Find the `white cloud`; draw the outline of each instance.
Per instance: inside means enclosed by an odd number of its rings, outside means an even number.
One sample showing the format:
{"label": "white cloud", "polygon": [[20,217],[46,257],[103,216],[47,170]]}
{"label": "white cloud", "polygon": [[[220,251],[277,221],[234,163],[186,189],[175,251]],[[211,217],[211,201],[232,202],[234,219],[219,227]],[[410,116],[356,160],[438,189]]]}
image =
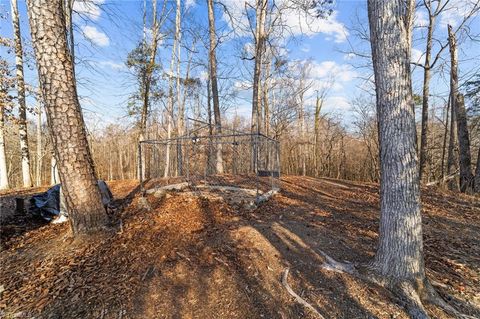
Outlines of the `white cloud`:
{"label": "white cloud", "polygon": [[421,50],[414,48],[412,48],[411,55],[411,61],[413,62],[420,63],[424,63],[424,54]]}
{"label": "white cloud", "polygon": [[99,46],[108,46],[109,44],[109,39],[106,34],[102,32],[97,30],[98,29],[92,26],[86,26],[83,28],[83,32],[86,38],[93,42],[95,44]]}
{"label": "white cloud", "polygon": [[292,10],[287,10],[283,17],[284,23],[290,28],[291,32],[295,35],[303,34],[309,36],[313,36],[319,33],[327,35],[326,40],[332,40],[337,43],[341,43],[346,41],[348,34],[348,32],[344,24],[338,21],[337,18],[338,12],[334,11],[330,16],[324,19],[312,17],[308,15],[300,14]]}
{"label": "white cloud", "polygon": [[126,68],[125,64],[122,63],[118,63],[113,61],[107,60],[109,61],[101,61],[96,63],[101,67],[108,67],[114,70],[122,70],[126,69]]}
{"label": "white cloud", "polygon": [[100,5],[104,3],[104,0],[75,0],[73,6],[73,11],[78,14],[85,16],[93,20],[98,20],[101,14]]}
{"label": "white cloud", "polygon": [[415,11],[414,23],[415,27],[427,27],[429,23],[427,15],[427,13],[419,8]]}
{"label": "white cloud", "polygon": [[[291,9],[291,3],[287,0],[277,0],[276,5],[282,13],[281,18],[276,22],[286,28],[290,34],[296,36],[302,34],[310,37],[320,33],[327,35],[327,40],[332,40],[337,43],[345,42],[348,35],[348,32],[344,24],[337,20],[338,15],[338,11],[333,11],[331,15],[325,19],[306,14],[304,11]],[[230,28],[235,30],[238,35],[243,36],[249,35],[249,22],[245,14],[245,7],[255,7],[255,0],[231,0],[223,2],[228,9],[228,13],[223,13],[222,17],[230,26]]]}
{"label": "white cloud", "polygon": [[[451,1],[451,5],[446,8],[440,15],[440,20],[439,24],[442,28],[446,28],[449,23],[454,28],[460,25],[464,18],[471,14],[472,10],[478,6],[478,1],[468,0],[456,1]],[[477,16],[480,12],[478,10],[471,16]]]}
{"label": "white cloud", "polygon": [[343,59],[348,61],[354,59],[356,55],[353,53],[347,53],[349,54],[345,54],[343,57]]}
{"label": "white cloud", "polygon": [[196,5],[196,0],[186,0],[185,3],[185,8],[188,9]]}
{"label": "white cloud", "polygon": [[322,79],[327,79],[333,77],[335,80],[335,82],[348,82],[353,80],[357,76],[357,72],[350,65],[346,64],[339,64],[334,61],[323,61],[319,63],[313,63],[312,67],[311,74],[313,78]]}
{"label": "white cloud", "polygon": [[328,97],[325,99],[324,106],[324,110],[329,111],[344,111],[348,110],[352,107],[351,106],[347,98],[343,96],[331,96],[333,97]]}

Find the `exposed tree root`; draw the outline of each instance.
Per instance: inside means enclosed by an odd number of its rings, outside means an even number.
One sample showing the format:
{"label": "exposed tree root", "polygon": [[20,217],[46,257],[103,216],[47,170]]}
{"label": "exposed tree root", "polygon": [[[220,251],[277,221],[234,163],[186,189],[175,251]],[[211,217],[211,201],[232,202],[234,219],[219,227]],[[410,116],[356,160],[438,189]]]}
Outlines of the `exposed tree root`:
{"label": "exposed tree root", "polygon": [[296,301],[302,305],[306,308],[312,311],[317,317],[321,319],[325,319],[313,306],[306,301],[293,291],[293,289],[289,286],[288,281],[289,268],[286,268],[283,273],[282,278],[282,283],[286,289],[288,293],[296,299]]}
{"label": "exposed tree root", "polygon": [[325,258],[325,262],[321,265],[322,269],[349,274],[354,276],[364,281],[378,285],[391,291],[400,300],[398,300],[407,311],[412,319],[426,319],[430,318],[427,313],[423,305],[424,302],[432,304],[439,307],[445,312],[458,318],[469,319],[476,319],[474,317],[461,313],[455,309],[450,305],[440,296],[427,279],[420,283],[414,283],[407,281],[389,280],[377,275],[372,267],[360,265],[357,268],[351,263],[338,262],[321,250],[316,250]]}

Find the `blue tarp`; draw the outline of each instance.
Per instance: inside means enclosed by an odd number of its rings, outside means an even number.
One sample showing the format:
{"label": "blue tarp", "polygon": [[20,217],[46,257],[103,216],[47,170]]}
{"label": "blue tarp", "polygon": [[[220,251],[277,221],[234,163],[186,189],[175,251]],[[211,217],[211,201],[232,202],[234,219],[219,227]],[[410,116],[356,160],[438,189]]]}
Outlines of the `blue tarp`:
{"label": "blue tarp", "polygon": [[[62,216],[68,217],[68,213],[66,207],[64,198],[61,189],[61,184],[57,184],[52,187],[44,193],[33,196],[30,201],[31,203],[29,211],[34,215],[39,216],[43,218],[48,221],[52,221],[52,220]],[[104,180],[99,180],[98,183],[102,197],[102,201],[105,207],[110,203],[113,198],[112,194]]]}

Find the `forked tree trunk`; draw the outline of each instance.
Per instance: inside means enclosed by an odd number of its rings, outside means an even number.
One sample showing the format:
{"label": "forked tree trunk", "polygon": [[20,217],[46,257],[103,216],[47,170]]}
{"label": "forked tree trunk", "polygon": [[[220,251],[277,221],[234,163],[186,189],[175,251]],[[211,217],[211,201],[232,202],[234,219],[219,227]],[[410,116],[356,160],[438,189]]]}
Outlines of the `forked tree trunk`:
{"label": "forked tree trunk", "polygon": [[[368,0],[368,7],[372,53],[376,87],[378,124],[380,148],[380,211],[379,244],[372,265],[373,269],[395,289],[404,291],[404,295],[418,294],[425,282],[425,275],[423,251],[419,173],[417,156],[415,116],[412,93],[410,67],[412,14],[413,13],[414,0]],[[418,302],[417,307],[409,309],[410,315],[416,318],[427,318],[420,301],[416,298]]]}
{"label": "forked tree trunk", "polygon": [[18,123],[19,127],[19,136],[20,144],[21,162],[23,182],[23,187],[31,187],[33,186],[30,173],[30,160],[28,142],[27,120],[26,115],[25,85],[23,67],[23,53],[19,17],[17,2],[17,0],[11,0],[12,21],[13,27],[15,51],[16,74],[18,98],[19,110],[19,119]]}
{"label": "forked tree trunk", "polygon": [[466,113],[463,95],[458,92],[458,64],[456,42],[456,38],[451,26],[448,24],[448,34],[451,62],[451,88],[452,108],[455,109],[457,129],[457,134],[459,145],[459,157],[460,179],[460,191],[465,192],[473,190],[473,175],[471,169],[470,143]]}
{"label": "forked tree trunk", "polygon": [[[217,43],[216,39],[215,18],[214,13],[213,0],[207,0],[208,9],[209,31],[209,56],[210,76],[212,92],[213,104],[213,109],[215,124],[215,134],[219,136],[222,132],[221,115],[220,111],[219,96],[217,78],[217,70],[216,49]],[[222,174],[224,170],[223,163],[222,148],[222,144],[218,143],[216,146],[216,171],[218,174]]]}
{"label": "forked tree trunk", "polygon": [[4,122],[5,122],[4,118],[5,118],[4,114],[5,114],[3,101],[0,101],[0,190],[7,189],[9,188],[9,184],[7,166],[7,162],[5,146],[5,126]]}
{"label": "forked tree trunk", "polygon": [[88,144],[84,122],[77,94],[73,71],[73,63],[67,46],[65,16],[63,11],[62,0],[27,0],[31,32],[38,68],[40,85],[44,102],[54,148],[59,164],[59,172],[68,212],[74,234],[88,233],[99,230],[106,226],[108,220],[102,201]]}

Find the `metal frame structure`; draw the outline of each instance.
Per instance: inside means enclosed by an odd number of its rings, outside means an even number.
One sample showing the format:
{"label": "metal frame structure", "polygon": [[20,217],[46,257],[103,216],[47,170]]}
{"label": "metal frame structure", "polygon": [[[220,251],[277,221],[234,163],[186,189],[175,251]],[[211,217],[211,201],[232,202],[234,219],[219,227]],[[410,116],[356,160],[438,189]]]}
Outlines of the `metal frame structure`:
{"label": "metal frame structure", "polygon": [[[256,191],[257,198],[266,192],[279,190],[280,186],[280,146],[278,141],[260,133],[247,133],[224,129],[227,134],[211,134],[213,130],[210,124],[190,119],[205,125],[197,127],[186,135],[169,139],[153,140],[143,140],[138,143],[138,165],[141,191],[145,193],[145,181],[150,180],[156,180],[164,185],[182,182],[187,182],[189,187],[194,189],[200,186],[218,186],[237,187],[251,189]],[[218,168],[219,156],[221,153],[222,164]],[[165,161],[168,156],[169,162]]]}

